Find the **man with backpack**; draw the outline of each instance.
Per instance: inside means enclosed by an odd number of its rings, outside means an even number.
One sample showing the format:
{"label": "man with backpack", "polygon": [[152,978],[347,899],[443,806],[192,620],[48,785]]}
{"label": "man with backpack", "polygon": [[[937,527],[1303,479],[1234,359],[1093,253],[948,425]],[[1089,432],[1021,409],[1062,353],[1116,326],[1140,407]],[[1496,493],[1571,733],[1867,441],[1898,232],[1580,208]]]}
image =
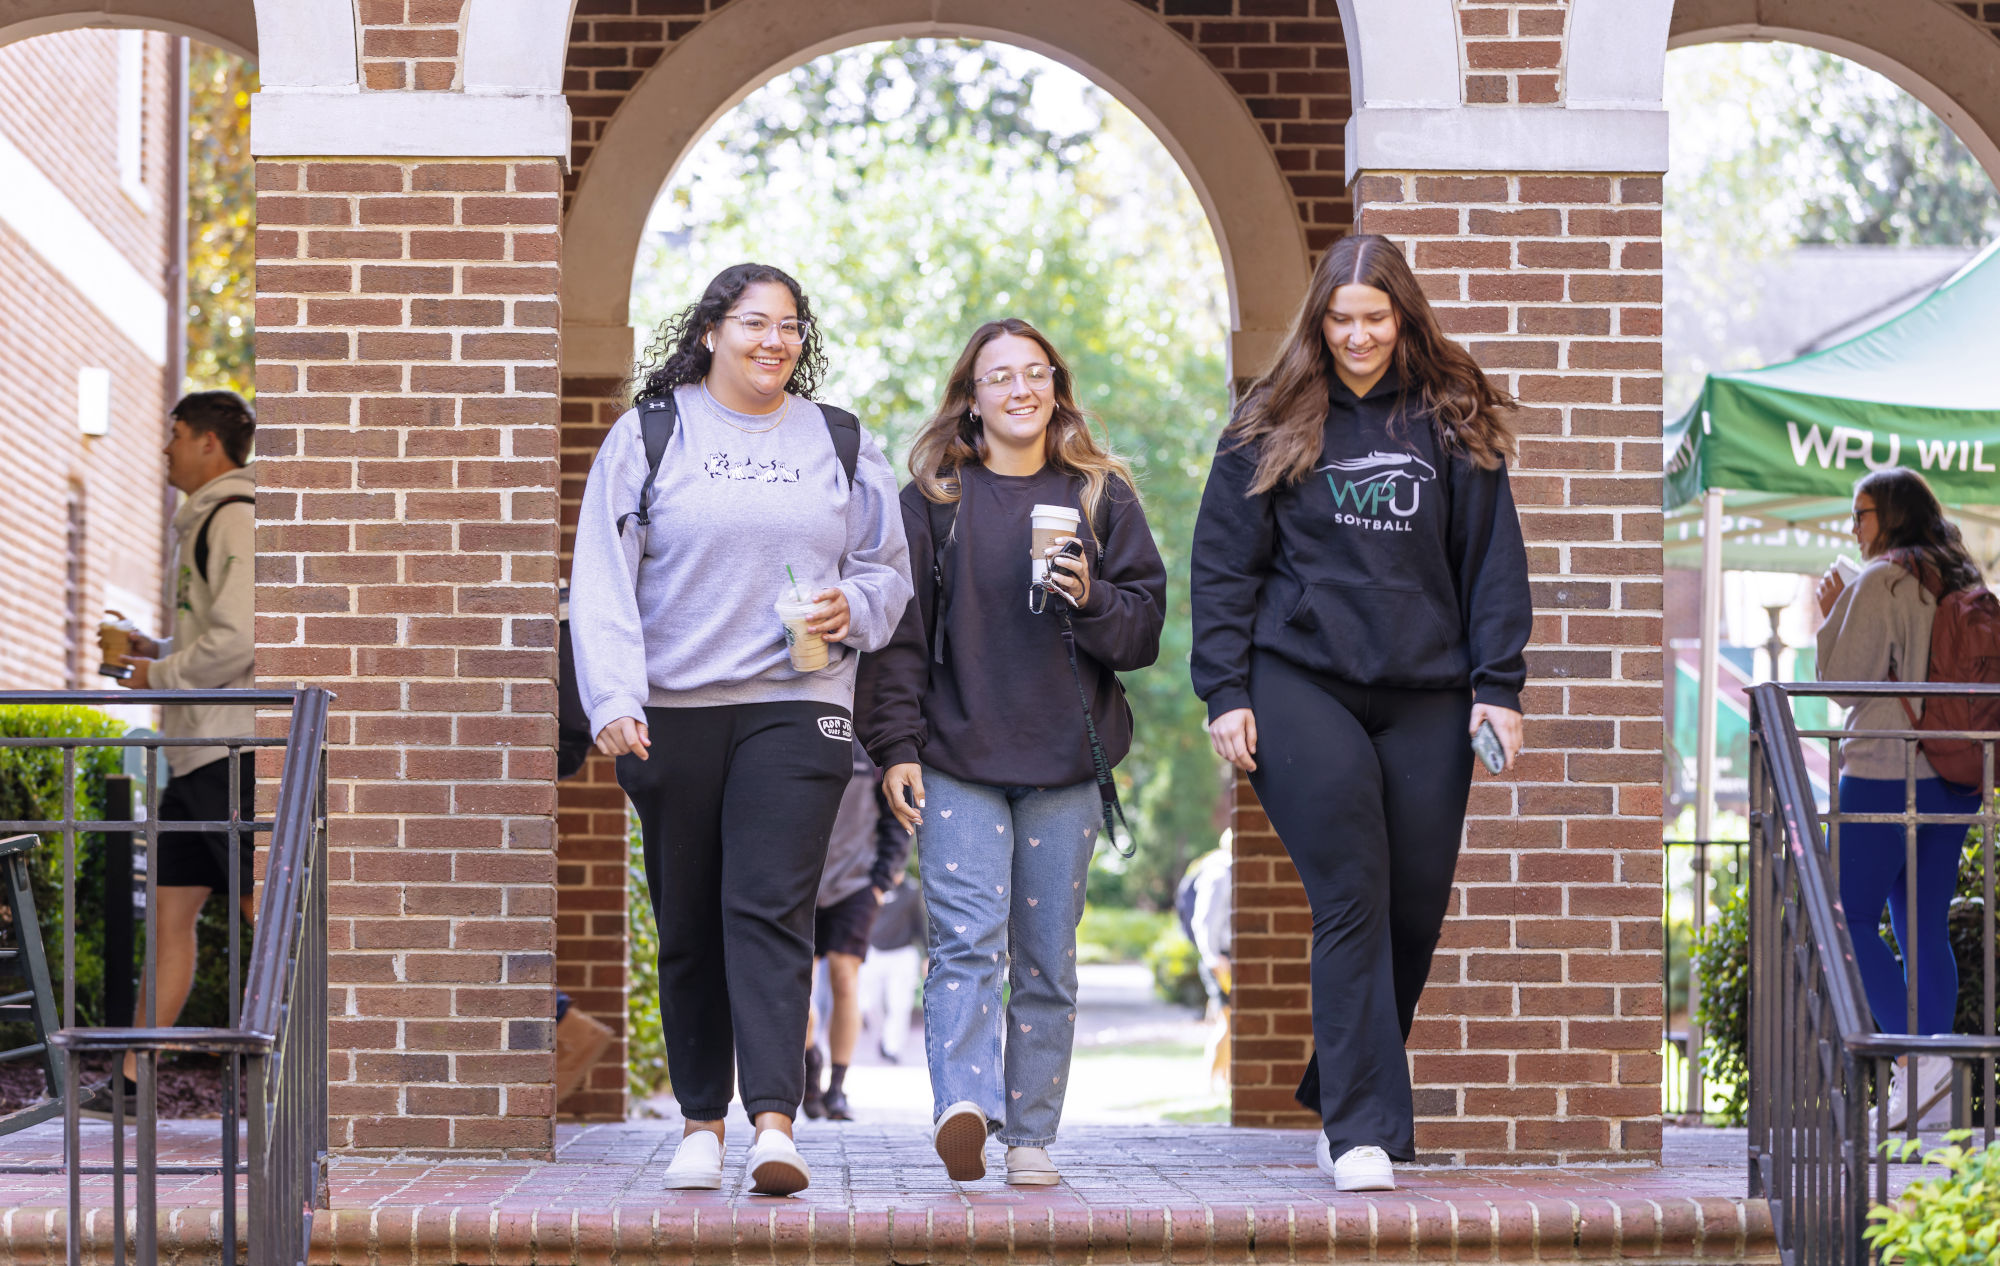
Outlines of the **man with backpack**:
{"label": "man with backpack", "polygon": [[[202,690],[251,687],[254,682],[254,474],[248,462],[255,430],[254,414],[240,395],[222,390],[191,393],[174,406],[166,453],[168,481],[184,498],[173,519],[174,634],[171,638],[131,637],[133,654],[121,660],[133,673],[123,684],[131,689]],[[195,966],[197,921],[210,894],[235,891],[245,922],[253,918],[255,836],[248,831],[185,831],[161,831],[154,859],[157,898],[156,1001],[153,1024],[173,1025],[190,992]],[[161,708],[161,732],[168,738],[217,738],[216,746],[169,746],[161,750],[170,777],[157,802],[160,821],[227,822],[230,818],[233,774],[237,818],[254,819],[254,753],[242,750],[233,766],[222,740],[254,734],[254,709],[206,704],[167,704]],[[109,1082],[86,1096],[83,1113],[109,1120],[114,1106]],[[135,1060],[128,1054],[120,1080],[128,1114],[133,1111]],[[146,1024],[146,1002],[142,997],[133,1023]]]}

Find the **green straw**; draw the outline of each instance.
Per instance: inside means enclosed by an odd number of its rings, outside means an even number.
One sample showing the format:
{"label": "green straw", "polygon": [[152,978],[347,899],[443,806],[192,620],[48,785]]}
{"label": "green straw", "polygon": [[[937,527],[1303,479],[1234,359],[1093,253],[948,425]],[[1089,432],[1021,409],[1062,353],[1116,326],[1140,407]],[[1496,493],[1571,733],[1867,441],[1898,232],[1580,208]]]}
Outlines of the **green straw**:
{"label": "green straw", "polygon": [[787,574],[793,589],[795,601],[804,601],[799,592],[797,581],[791,565],[787,564],[786,567]]}

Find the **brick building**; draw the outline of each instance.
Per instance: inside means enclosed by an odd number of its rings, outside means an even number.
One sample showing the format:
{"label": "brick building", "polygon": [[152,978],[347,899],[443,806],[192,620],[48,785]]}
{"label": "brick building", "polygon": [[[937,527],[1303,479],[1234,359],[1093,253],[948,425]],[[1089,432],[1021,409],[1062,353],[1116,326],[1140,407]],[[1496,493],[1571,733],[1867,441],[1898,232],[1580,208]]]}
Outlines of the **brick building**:
{"label": "brick building", "polygon": [[[552,1136],[551,990],[559,979],[595,1014],[618,1015],[624,956],[622,806],[606,775],[558,790],[553,781],[553,599],[568,515],[631,354],[630,279],[646,208],[707,123],[775,73],[833,48],[903,35],[964,35],[1017,42],[1074,64],[1132,107],[1175,153],[1211,216],[1230,285],[1232,374],[1256,373],[1293,315],[1315,253],[1356,225],[1403,240],[1446,321],[1527,405],[1515,488],[1529,536],[1537,606],[1527,757],[1510,778],[1477,782],[1453,918],[1413,1040],[1422,1150],[1436,1157],[1517,1163],[1656,1159],[1659,1147],[1660,376],[1662,61],[1669,43],[1766,36],[1816,44],[1882,69],[1942,115],[1990,169],[2000,173],[2000,6],[1921,0],[1852,7],[1765,0],[1037,0],[999,6],[964,0],[582,0],[497,7],[438,0],[118,0],[120,21],[179,23],[257,47],[265,88],[257,100],[261,449],[259,674],[271,683],[324,683],[339,692],[333,764],[333,1113],[337,1148],[545,1155]],[[1245,788],[1238,791],[1240,973],[1233,1116],[1240,1123],[1299,1121],[1288,1091],[1307,1050],[1305,912],[1293,875]],[[616,1049],[569,1111],[615,1116],[623,1099]],[[83,0],[16,0],[52,24]]]}
{"label": "brick building", "polygon": [[165,500],[162,418],[180,374],[168,367],[178,345],[176,153],[179,56],[170,36],[142,31],[74,30],[0,47],[0,375],[10,506],[0,518],[0,689],[97,687],[95,627],[105,607],[120,609],[151,629],[159,628]]}

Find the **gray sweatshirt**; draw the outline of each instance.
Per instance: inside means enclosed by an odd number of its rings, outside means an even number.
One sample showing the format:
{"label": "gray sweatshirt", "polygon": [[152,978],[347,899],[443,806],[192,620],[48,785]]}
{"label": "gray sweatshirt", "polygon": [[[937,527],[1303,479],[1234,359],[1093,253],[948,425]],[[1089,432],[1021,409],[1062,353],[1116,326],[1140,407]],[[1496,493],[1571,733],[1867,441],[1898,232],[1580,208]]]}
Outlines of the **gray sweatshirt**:
{"label": "gray sweatshirt", "polygon": [[[1821,682],[1880,682],[1889,680],[1892,668],[1897,681],[1920,683],[1927,680],[1928,655],[1937,604],[1926,589],[1908,571],[1890,561],[1871,562],[1841,594],[1818,632],[1817,676]],[[1861,778],[1904,779],[1906,742],[1894,739],[1848,739],[1841,742],[1844,772]],[[1914,729],[1901,699],[1835,696],[1834,701],[1849,710],[1843,727],[1850,731]],[[1936,776],[1920,751],[1916,757],[1916,778]],[[1911,706],[1921,718],[1922,702],[1912,699]]]}
{"label": "gray sweatshirt", "polygon": [[[876,444],[864,431],[853,485],[849,487],[817,404],[794,397],[782,422],[725,410],[697,385],[676,389],[679,423],[657,470],[647,529],[628,519],[622,538],[617,520],[637,508],[646,462],[638,412],[630,409],[614,424],[596,455],[586,484],[574,546],[570,625],[581,697],[593,734],[618,717],[644,718],[644,707],[697,707],[805,699],[851,709],[857,653],[886,645],[913,592],[894,475]],[[774,602],[790,592],[786,566],[794,570],[803,593],[837,584],[850,604],[850,631],[825,669],[805,674],[792,669]]]}

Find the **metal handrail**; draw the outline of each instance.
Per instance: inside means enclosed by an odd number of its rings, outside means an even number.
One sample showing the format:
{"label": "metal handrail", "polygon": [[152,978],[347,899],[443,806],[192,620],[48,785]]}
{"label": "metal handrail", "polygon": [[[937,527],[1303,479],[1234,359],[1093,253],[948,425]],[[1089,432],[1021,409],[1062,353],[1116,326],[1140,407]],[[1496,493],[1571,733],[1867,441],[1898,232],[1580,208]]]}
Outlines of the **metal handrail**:
{"label": "metal handrail", "polygon": [[[1971,1125],[1967,1072],[1983,1075],[1985,1140],[1995,1135],[1994,1072],[2000,1048],[1992,1021],[1992,840],[1995,830],[1993,754],[2000,732],[1812,731],[1810,737],[1892,739],[1905,742],[1908,797],[1903,815],[1831,812],[1833,822],[1900,822],[1913,834],[1918,822],[1979,825],[1987,832],[1988,902],[1984,935],[1988,948],[1986,1034],[1914,1035],[1878,1032],[1866,998],[1850,929],[1834,880],[1836,861],[1805,769],[1803,737],[1794,722],[1791,698],[1828,696],[1928,698],[1973,695],[2000,696],[2000,687],[1947,683],[1764,683],[1751,688],[1750,1008],[1749,1193],[1769,1198],[1780,1248],[1789,1266],[1861,1266],[1870,1259],[1863,1233],[1870,1201],[1887,1202],[1890,1186],[1888,1085],[1894,1059],[1901,1056],[1952,1060],[1951,1110],[1955,1126]],[[1923,814],[1915,810],[1916,743],[1934,737],[1972,737],[1985,745],[1981,813]],[[1912,1110],[1902,1124],[1907,1137],[1917,1137],[1920,1115]]]}
{"label": "metal handrail", "polygon": [[[227,1067],[221,1145],[221,1260],[238,1261],[236,1086],[249,1087],[248,1259],[252,1266],[297,1266],[305,1261],[314,1207],[325,1207],[326,1111],[326,786],[329,692],[316,688],[293,691],[0,692],[0,704],[65,704],[199,703],[290,709],[285,738],[138,739],[64,738],[1,740],[5,745],[67,748],[225,746],[231,750],[283,745],[284,751],[275,809],[269,821],[238,818],[232,769],[231,821],[211,824],[174,821],[175,829],[270,830],[266,874],[240,999],[232,998],[233,1023],[224,1028],[68,1027],[50,1037],[66,1058],[65,1165],[69,1175],[68,1262],[82,1262],[82,1162],[77,1090],[82,1055],[111,1053],[115,1080],[120,1057],[133,1053],[140,1073],[135,1235],[137,1259],[148,1266],[157,1260],[157,1152],[155,1096],[158,1055],[164,1051],[197,1051],[224,1056]],[[125,1262],[124,1097],[114,1091],[112,1259],[119,1266]],[[155,813],[145,821],[88,823],[94,831],[160,827]],[[78,829],[67,791],[64,823],[18,823],[23,829]],[[73,772],[74,752],[65,755],[65,769]]]}

